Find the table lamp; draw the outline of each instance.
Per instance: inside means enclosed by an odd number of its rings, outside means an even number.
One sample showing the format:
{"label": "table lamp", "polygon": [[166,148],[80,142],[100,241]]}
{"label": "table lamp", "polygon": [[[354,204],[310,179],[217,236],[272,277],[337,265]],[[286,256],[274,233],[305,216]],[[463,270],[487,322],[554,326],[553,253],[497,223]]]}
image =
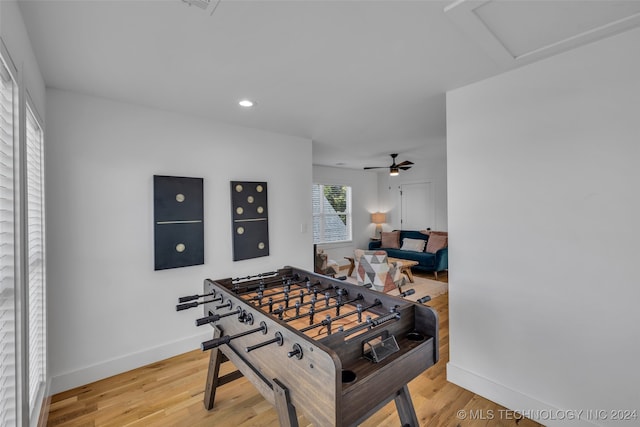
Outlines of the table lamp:
{"label": "table lamp", "polygon": [[380,239],[381,235],[382,229],[382,224],[386,222],[386,214],[381,212],[371,213],[371,222],[375,224],[376,224],[376,232],[375,237]]}

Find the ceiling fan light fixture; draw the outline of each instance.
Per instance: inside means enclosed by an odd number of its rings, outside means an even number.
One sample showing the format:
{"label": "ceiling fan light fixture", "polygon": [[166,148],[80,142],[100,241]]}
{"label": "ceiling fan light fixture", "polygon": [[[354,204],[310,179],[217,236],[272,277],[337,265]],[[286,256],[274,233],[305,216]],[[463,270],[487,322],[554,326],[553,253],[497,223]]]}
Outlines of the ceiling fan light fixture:
{"label": "ceiling fan light fixture", "polygon": [[364,170],[379,169],[389,169],[389,176],[395,176],[399,175],[399,170],[409,170],[414,163],[410,161],[406,160],[396,164],[396,157],[399,155],[394,153],[389,155],[392,157],[392,163],[389,167],[379,166],[370,166],[364,167]]}
{"label": "ceiling fan light fixture", "polygon": [[239,101],[239,105],[245,108],[250,108],[254,106],[256,104],[252,101],[247,99],[242,99],[244,100]]}

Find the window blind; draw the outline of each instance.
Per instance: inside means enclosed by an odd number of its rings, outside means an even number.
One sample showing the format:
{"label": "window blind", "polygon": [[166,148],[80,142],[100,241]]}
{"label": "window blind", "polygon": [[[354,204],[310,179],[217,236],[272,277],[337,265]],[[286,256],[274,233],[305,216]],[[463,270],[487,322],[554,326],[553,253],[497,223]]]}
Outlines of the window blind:
{"label": "window blind", "polygon": [[43,147],[43,132],[31,109],[27,107],[26,122],[26,165],[27,236],[28,288],[28,300],[29,360],[28,364],[29,386],[29,400],[31,412],[40,408],[39,404],[44,392],[46,368],[46,355],[45,268],[44,258],[45,254],[44,236]]}
{"label": "window blind", "polygon": [[347,241],[351,240],[351,187],[340,185],[330,185],[314,184],[312,190],[313,228],[314,243],[321,243]]}
{"label": "window blind", "polygon": [[17,86],[11,76],[4,63],[0,57],[0,427],[16,426],[16,335],[15,312],[15,226],[14,183],[14,151],[17,122]]}

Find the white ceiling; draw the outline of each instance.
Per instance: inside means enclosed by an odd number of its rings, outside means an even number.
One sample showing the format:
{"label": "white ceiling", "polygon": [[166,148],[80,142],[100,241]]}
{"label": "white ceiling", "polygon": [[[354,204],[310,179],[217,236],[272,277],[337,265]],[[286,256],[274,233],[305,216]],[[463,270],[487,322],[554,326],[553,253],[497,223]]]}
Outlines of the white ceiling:
{"label": "white ceiling", "polygon": [[[399,161],[409,158],[417,163],[428,156],[445,156],[445,92],[596,39],[639,25],[640,1],[594,0],[556,1],[448,1],[301,0],[277,1],[213,0],[207,11],[179,0],[20,0],[20,6],[46,85],[119,100],[312,139],[314,164],[356,168],[389,165],[389,153],[400,152]],[[258,105],[249,111],[236,104],[245,97],[255,100]]]}

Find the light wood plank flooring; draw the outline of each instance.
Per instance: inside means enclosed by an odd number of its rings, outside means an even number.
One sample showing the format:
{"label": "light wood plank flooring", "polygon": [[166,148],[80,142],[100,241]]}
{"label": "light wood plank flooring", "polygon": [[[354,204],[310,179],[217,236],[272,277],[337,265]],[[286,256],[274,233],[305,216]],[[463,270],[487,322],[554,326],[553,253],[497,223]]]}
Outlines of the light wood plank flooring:
{"label": "light wood plank flooring", "polygon": [[[187,426],[246,427],[279,426],[276,411],[244,377],[217,389],[215,410],[206,411],[202,403],[209,354],[196,350],[52,396],[47,421],[47,426]],[[517,414],[501,412],[505,408],[446,381],[446,370],[449,354],[448,293],[435,298],[428,304],[438,311],[440,320],[440,361],[410,383],[409,388],[416,412],[422,426],[452,426],[456,427],[505,426],[532,427],[540,425],[528,419],[515,419]],[[393,401],[376,413],[361,426],[367,427],[390,426],[396,427],[401,425]],[[221,369],[221,375],[233,370],[231,363],[224,363]],[[300,426],[310,426],[302,415],[299,419]],[[459,419],[457,412],[462,410],[468,419]],[[441,274],[439,280],[447,282],[447,274]],[[419,274],[432,279],[433,275]]]}

